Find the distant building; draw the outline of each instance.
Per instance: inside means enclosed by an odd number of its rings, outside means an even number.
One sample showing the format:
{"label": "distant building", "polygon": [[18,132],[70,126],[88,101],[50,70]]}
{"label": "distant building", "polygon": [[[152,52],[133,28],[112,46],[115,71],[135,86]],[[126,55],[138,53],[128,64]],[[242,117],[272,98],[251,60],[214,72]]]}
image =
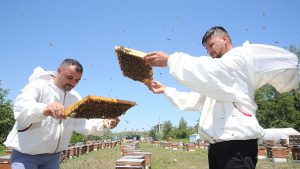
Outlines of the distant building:
{"label": "distant building", "polygon": [[300,137],[300,133],[296,130],[292,128],[267,128],[269,129],[264,129],[264,135],[261,141],[263,142],[261,143],[265,143],[269,140],[275,141],[274,142],[275,144],[279,144],[281,138],[282,139],[286,139],[288,144],[289,144],[289,136],[292,135],[299,135]]}
{"label": "distant building", "polygon": [[162,125],[160,124],[156,124],[158,125],[153,126],[151,129],[157,132],[162,132]]}
{"label": "distant building", "polygon": [[190,134],[189,141],[190,142],[195,142],[193,143],[198,142],[199,139],[200,141],[200,135],[198,134],[192,134],[191,136]]}

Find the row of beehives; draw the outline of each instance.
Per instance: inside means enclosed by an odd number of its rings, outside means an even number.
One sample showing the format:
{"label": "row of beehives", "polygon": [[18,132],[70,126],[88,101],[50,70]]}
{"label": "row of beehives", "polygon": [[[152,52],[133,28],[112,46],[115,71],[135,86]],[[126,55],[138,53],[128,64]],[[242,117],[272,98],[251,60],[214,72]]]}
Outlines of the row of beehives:
{"label": "row of beehives", "polygon": [[74,158],[75,157],[79,157],[79,156],[92,151],[97,151],[101,149],[113,148],[114,147],[120,144],[120,141],[102,141],[104,142],[98,141],[88,141],[85,143],[78,143],[74,145],[69,146],[68,148],[61,153],[61,162],[65,161],[65,160]]}
{"label": "row of beehives", "polygon": [[120,145],[121,154],[122,156],[120,159],[116,160],[116,164],[115,168],[118,169],[147,169],[151,168],[151,153],[149,152],[144,152],[139,149],[139,142],[137,141],[127,141],[127,142]]}
{"label": "row of beehives", "polygon": [[[285,162],[289,159],[294,161],[296,162],[300,162],[300,135],[289,135],[289,138],[287,139],[280,139],[279,142],[274,143],[276,142],[273,140],[266,140],[263,144],[259,146],[258,151],[259,155],[258,157],[259,159],[263,159],[267,157],[271,160],[275,162]],[[291,154],[291,156],[288,155]]]}
{"label": "row of beehives", "polygon": [[262,143],[265,145],[272,145],[276,144],[287,145],[300,145],[300,135],[290,135],[288,139],[280,139],[278,140],[280,141],[276,142],[273,140],[266,140]]}
{"label": "row of beehives", "polygon": [[[280,143],[282,144],[277,144],[269,145],[271,144],[261,145],[258,148],[258,158],[261,159],[265,159],[267,156],[271,161],[278,162],[284,162],[288,160],[290,157],[292,161],[299,162],[300,162],[300,144],[298,145],[290,145],[286,144],[286,140]],[[178,150],[178,147],[182,147],[182,150],[190,151],[194,151],[197,148],[206,148],[210,145],[206,142],[188,143],[178,143],[170,142],[158,141],[154,141],[153,140],[152,145],[157,145],[162,147],[166,149],[169,149]],[[288,155],[291,154],[291,157]]]}
{"label": "row of beehives", "polygon": [[171,142],[161,141],[152,141],[151,144],[153,145],[157,145],[163,147],[165,149],[179,150],[180,149],[186,151],[195,151],[196,148],[207,148],[209,144],[206,142],[198,142],[192,143],[194,142],[184,143],[180,142],[180,143]]}
{"label": "row of beehives", "polygon": [[[278,162],[287,162],[288,159],[296,162],[300,162],[300,145],[286,145],[276,144],[274,145],[262,145],[258,146],[258,158],[261,159],[265,159],[267,156],[271,161]],[[291,153],[291,158],[290,156]]]}
{"label": "row of beehives", "polygon": [[[105,141],[101,142],[97,141],[88,141],[85,143],[78,143],[74,145],[70,146],[65,150],[61,153],[61,162],[66,161],[64,160],[70,159],[75,157],[79,157],[79,156],[92,151],[96,151],[102,149],[112,148],[118,145],[120,145],[120,141]],[[2,156],[0,156],[0,169],[11,169],[10,161],[10,157],[13,149],[7,148],[6,153],[6,155]]]}

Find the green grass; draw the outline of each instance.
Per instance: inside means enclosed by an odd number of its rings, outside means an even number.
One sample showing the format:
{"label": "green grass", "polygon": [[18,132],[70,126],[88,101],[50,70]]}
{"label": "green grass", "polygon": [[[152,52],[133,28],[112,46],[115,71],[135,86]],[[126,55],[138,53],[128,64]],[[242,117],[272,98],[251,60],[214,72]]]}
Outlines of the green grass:
{"label": "green grass", "polygon": [[151,169],[208,169],[207,149],[197,149],[194,151],[183,151],[181,147],[177,150],[167,149],[162,148],[164,147],[157,146],[153,146],[149,144],[142,144],[141,146],[140,144],[140,149],[146,152],[151,152],[152,156],[152,160]]}
{"label": "green grass", "polygon": [[[177,150],[165,149],[159,146],[147,144],[140,144],[140,149],[145,152],[151,152],[152,160],[151,169],[208,169],[207,149],[196,149],[196,151],[187,152],[182,150],[183,149]],[[115,169],[115,161],[121,157],[120,151],[120,147],[119,146],[109,149],[103,149],[98,151],[94,151],[83,155],[76,158],[67,160],[61,164],[61,169]],[[299,169],[300,165],[289,160],[285,163],[274,163],[267,159],[263,160],[259,160],[256,169]]]}
{"label": "green grass", "polygon": [[60,168],[63,169],[114,169],[115,167],[115,161],[121,157],[121,152],[119,146],[116,146],[116,147],[108,149],[102,149],[97,151],[93,151],[80,156],[76,158],[69,159],[62,163]]}
{"label": "green grass", "polygon": [[5,146],[4,146],[0,144],[0,156],[1,156],[5,155],[6,151]]}

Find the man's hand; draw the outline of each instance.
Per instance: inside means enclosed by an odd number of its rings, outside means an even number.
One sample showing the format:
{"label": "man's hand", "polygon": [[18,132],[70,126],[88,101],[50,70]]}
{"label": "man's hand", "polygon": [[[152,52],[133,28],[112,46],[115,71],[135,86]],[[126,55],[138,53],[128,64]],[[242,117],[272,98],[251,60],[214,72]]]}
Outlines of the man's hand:
{"label": "man's hand", "polygon": [[120,120],[119,118],[114,118],[116,119],[104,119],[103,123],[103,127],[106,128],[112,129],[116,127],[118,124]]}
{"label": "man's hand", "polygon": [[64,119],[67,117],[64,114],[64,106],[61,104],[57,102],[55,102],[50,104],[44,109],[43,114],[46,116],[51,116],[56,119]]}
{"label": "man's hand", "polygon": [[145,61],[147,65],[151,66],[162,67],[166,67],[167,65],[168,59],[169,57],[167,53],[159,51],[155,52],[152,52],[147,54],[144,58]]}
{"label": "man's hand", "polygon": [[165,86],[159,82],[157,81],[152,81],[148,83],[146,83],[146,84],[150,91],[151,90],[153,93],[158,94],[164,93],[165,89]]}

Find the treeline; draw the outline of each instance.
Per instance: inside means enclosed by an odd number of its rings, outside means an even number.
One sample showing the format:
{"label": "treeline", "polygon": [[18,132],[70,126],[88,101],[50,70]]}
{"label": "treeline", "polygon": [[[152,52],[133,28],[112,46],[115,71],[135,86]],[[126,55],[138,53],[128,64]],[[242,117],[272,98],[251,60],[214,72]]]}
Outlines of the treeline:
{"label": "treeline", "polygon": [[258,106],[258,109],[256,113],[256,116],[260,124],[264,128],[288,128],[286,127],[297,129],[295,130],[300,131],[300,89],[293,91],[281,94],[276,91],[273,87],[269,85],[265,85],[260,89],[256,92],[255,99]]}
{"label": "treeline", "polygon": [[196,133],[197,133],[197,125],[190,127],[192,126],[187,126],[187,123],[183,117],[181,117],[179,123],[178,128],[177,126],[173,126],[172,122],[169,120],[162,123],[163,124],[156,127],[153,127],[149,132],[149,137],[151,137],[155,140],[159,140],[178,139],[184,139],[189,138],[190,135]]}

